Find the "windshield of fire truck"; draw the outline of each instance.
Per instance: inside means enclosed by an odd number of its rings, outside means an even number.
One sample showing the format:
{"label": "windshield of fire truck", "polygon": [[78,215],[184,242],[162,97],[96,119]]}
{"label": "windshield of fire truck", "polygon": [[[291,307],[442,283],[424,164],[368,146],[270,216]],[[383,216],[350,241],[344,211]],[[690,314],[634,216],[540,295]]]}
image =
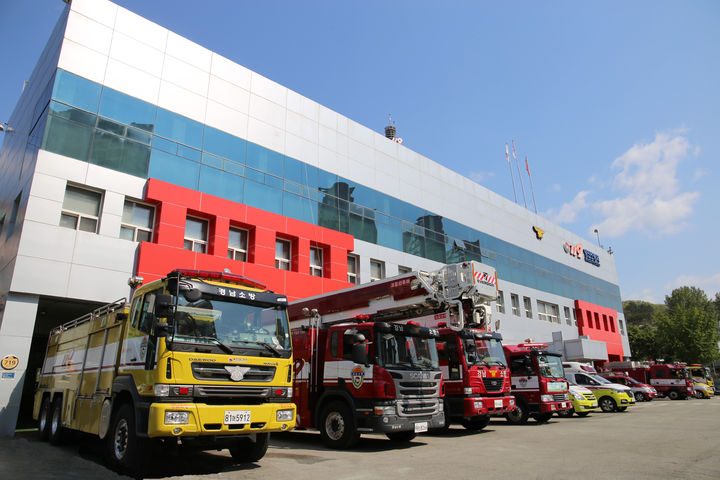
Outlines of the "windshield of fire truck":
{"label": "windshield of fire truck", "polygon": [[539,372],[540,376],[547,378],[565,378],[561,357],[553,355],[542,354],[538,354],[537,357]]}
{"label": "windshield of fire truck", "polygon": [[291,352],[290,330],[285,306],[271,306],[233,302],[226,298],[204,294],[199,300],[191,302],[179,295],[175,321],[175,332],[173,341],[207,344],[218,346],[227,353],[234,353],[239,349],[261,349],[279,357],[289,357]]}
{"label": "windshield of fire truck", "polygon": [[483,339],[481,340],[467,340],[465,346],[465,355],[468,366],[477,365],[498,365],[507,366],[505,357],[501,341],[496,339]]}
{"label": "windshield of fire truck", "polygon": [[426,370],[439,368],[435,339],[406,335],[402,333],[381,333],[379,336],[379,350],[378,354],[381,361],[381,365],[385,367],[408,368]]}
{"label": "windshield of fire truck", "polygon": [[702,367],[691,367],[690,369],[690,373],[692,377],[696,377],[702,379],[709,378],[709,374],[706,378],[706,372],[704,368]]}

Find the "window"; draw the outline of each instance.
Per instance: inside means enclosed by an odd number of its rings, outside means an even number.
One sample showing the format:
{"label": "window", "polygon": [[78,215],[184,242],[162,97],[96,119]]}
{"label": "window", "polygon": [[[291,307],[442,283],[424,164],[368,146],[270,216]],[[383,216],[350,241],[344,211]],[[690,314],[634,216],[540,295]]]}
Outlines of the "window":
{"label": "window", "polygon": [[574,326],[578,326],[578,321],[576,311],[574,308],[570,311],[572,312],[573,322]]}
{"label": "window", "polygon": [[154,222],[154,208],[134,201],[125,200],[121,222],[120,238],[137,242],[148,241],[152,241],[153,228]]}
{"label": "window", "polygon": [[443,335],[436,340],[438,352],[438,359],[441,367],[447,367],[449,373],[448,378],[451,380],[455,380],[460,379],[459,357],[457,349],[456,338],[454,335]]}
{"label": "window", "polygon": [[496,305],[497,313],[505,313],[504,300],[504,295],[502,291],[498,291],[498,296],[496,300]]}
{"label": "window", "polygon": [[97,233],[102,199],[101,193],[69,185],[67,184],[65,194],[59,226],[88,232]]}
{"label": "window", "polygon": [[409,267],[401,266],[398,266],[398,274],[404,274],[409,273],[413,270]]}
{"label": "window", "polygon": [[533,317],[531,303],[531,299],[528,297],[523,297],[524,299],[524,304],[525,314],[527,318],[531,318]]}
{"label": "window", "polygon": [[242,229],[230,227],[228,241],[228,258],[239,261],[247,262],[248,238],[248,231]]}
{"label": "window", "polygon": [[310,273],[312,276],[323,277],[323,250],[318,247],[310,247]]}
{"label": "window", "polygon": [[0,236],[1,236],[4,229],[5,220],[5,216],[4,214],[1,218],[0,216]]}
{"label": "window", "polygon": [[520,316],[519,299],[518,295],[514,294],[511,294],[511,296],[512,314],[516,316]]}
{"label": "window", "polygon": [[570,316],[570,311],[569,307],[565,306],[564,309],[564,314],[565,320],[567,325],[572,325],[572,322]]}
{"label": "window", "polygon": [[348,283],[355,284],[355,285],[359,284],[358,265],[358,257],[354,255],[348,255],[347,260],[347,267]]}
{"label": "window", "polygon": [[290,270],[291,252],[291,242],[287,240],[280,239],[276,239],[275,267],[279,269],[286,270]]}
{"label": "window", "polygon": [[624,329],[624,325],[623,321],[619,319],[618,321],[619,327],[619,328],[621,335],[623,335],[625,334]]}
{"label": "window", "polygon": [[187,217],[186,222],[184,245],[184,249],[200,253],[207,253],[208,226],[208,222],[205,220],[189,217]]}
{"label": "window", "polygon": [[385,266],[384,262],[376,260],[370,259],[370,281],[376,281],[385,278]]}
{"label": "window", "polygon": [[539,319],[553,323],[560,323],[559,310],[559,306],[557,305],[544,302],[538,300],[537,302]]}

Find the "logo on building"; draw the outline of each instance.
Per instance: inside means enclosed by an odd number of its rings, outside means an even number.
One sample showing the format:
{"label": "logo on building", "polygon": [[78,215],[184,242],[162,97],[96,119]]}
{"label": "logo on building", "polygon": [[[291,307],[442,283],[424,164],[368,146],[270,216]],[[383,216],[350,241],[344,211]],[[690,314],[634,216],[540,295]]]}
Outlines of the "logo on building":
{"label": "logo on building", "polygon": [[533,226],[532,228],[535,233],[537,239],[540,240],[543,238],[545,231],[536,226]]}
{"label": "logo on building", "polygon": [[0,360],[0,364],[4,370],[13,370],[18,366],[19,362],[19,358],[14,355],[7,355]]}
{"label": "logo on building", "polygon": [[600,267],[600,260],[598,255],[587,250],[583,248],[582,244],[578,244],[574,245],[565,242],[563,246],[564,251],[570,255],[578,258],[579,259],[583,259],[587,262],[596,266]]}
{"label": "logo on building", "polygon": [[356,366],[352,369],[351,374],[352,382],[353,386],[357,389],[361,388],[363,383],[365,372],[363,366]]}

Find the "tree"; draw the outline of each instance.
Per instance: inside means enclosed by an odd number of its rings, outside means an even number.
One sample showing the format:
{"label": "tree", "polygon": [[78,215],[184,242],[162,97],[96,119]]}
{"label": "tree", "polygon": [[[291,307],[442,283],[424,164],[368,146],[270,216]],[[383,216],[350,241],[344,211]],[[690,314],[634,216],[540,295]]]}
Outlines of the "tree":
{"label": "tree", "polygon": [[634,325],[653,325],[653,318],[657,310],[664,309],[664,306],[652,304],[644,301],[629,300],[623,302],[623,310],[627,326]]}
{"label": "tree", "polygon": [[654,325],[632,325],[628,324],[628,339],[630,344],[633,357],[636,360],[654,360],[661,354],[656,340],[657,330]]}
{"label": "tree", "polygon": [[718,357],[718,312],[713,303],[708,298],[704,291],[695,287],[682,287],[674,290],[670,296],[666,296],[665,304],[668,310],[657,312],[655,316],[656,338],[659,356],[663,357],[666,361],[682,361],[690,363],[710,363]]}

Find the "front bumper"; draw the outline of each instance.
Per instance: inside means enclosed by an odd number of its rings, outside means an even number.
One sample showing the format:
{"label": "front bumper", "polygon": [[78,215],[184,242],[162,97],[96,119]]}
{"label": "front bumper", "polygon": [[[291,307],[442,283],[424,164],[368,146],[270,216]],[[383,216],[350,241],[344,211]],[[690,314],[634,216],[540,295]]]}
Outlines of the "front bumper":
{"label": "front bumper", "polygon": [[414,417],[407,417],[387,414],[381,415],[372,415],[368,417],[360,419],[361,431],[371,431],[374,433],[387,433],[412,431],[421,433],[430,429],[440,428],[445,425],[445,418],[444,413],[440,412],[433,415],[426,415]]}
{"label": "front bumper", "polygon": [[539,409],[540,413],[554,413],[560,411],[571,409],[573,408],[572,402],[569,399],[568,401],[556,402],[541,402],[539,405]]}
{"label": "front bumper", "polygon": [[635,401],[634,395],[622,394],[624,395],[618,395],[618,397],[616,400],[618,406],[629,406],[637,404],[636,403],[636,399]]}
{"label": "front bumper", "polygon": [[[168,437],[226,435],[240,435],[254,433],[288,431],[295,427],[296,421],[296,406],[292,403],[267,403],[259,405],[210,405],[199,403],[154,403],[150,405],[148,421],[148,437]],[[224,424],[225,412],[234,410],[250,411],[250,423],[231,425]],[[187,424],[165,424],[165,412],[185,412],[189,413]],[[292,419],[288,421],[277,421],[277,414],[278,410],[292,410]]]}
{"label": "front bumper", "polygon": [[583,401],[575,400],[573,402],[573,408],[575,412],[594,412],[599,410],[599,407],[597,401],[581,400]]}
{"label": "front bumper", "polygon": [[463,413],[464,417],[472,417],[490,415],[501,415],[515,409],[515,398],[511,395],[507,395],[502,397],[467,397],[463,399]]}

